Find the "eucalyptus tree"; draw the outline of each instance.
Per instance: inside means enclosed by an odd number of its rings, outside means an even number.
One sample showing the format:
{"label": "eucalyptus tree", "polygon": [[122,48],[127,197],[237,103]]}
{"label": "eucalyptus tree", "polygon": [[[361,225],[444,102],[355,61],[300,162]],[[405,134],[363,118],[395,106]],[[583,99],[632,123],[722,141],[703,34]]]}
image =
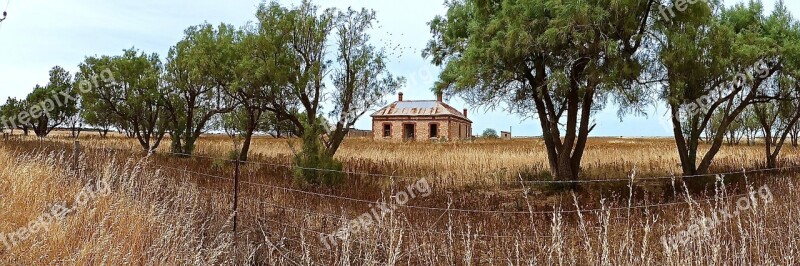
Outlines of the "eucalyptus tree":
{"label": "eucalyptus tree", "polygon": [[209,129],[209,123],[213,117],[232,111],[235,105],[227,95],[226,91],[230,89],[234,81],[233,69],[236,62],[227,46],[229,41],[224,38],[231,38],[230,32],[234,31],[232,26],[223,24],[216,28],[209,24],[203,24],[186,29],[184,38],[170,49],[165,67],[166,95],[165,107],[169,115],[170,121],[170,133],[172,140],[172,152],[183,154],[192,154],[195,148],[195,143],[201,135]]}
{"label": "eucalyptus tree", "polygon": [[86,61],[79,66],[80,70],[76,75],[74,87],[78,89],[79,99],[81,108],[80,113],[81,118],[87,125],[95,128],[103,139],[113,127],[119,129],[124,128],[124,123],[119,116],[112,113],[106,103],[97,98],[101,94],[97,92],[92,92],[92,90],[108,90],[111,85],[110,82],[113,82],[113,75],[110,70],[111,64],[111,57],[103,57],[99,58],[87,58]]}
{"label": "eucalyptus tree", "polygon": [[247,117],[246,112],[242,106],[238,105],[233,111],[226,113],[222,114],[216,118],[216,128],[223,131],[225,134],[231,138],[244,137],[246,130]]}
{"label": "eucalyptus tree", "polygon": [[24,118],[20,117],[18,121],[33,130],[38,137],[45,137],[51,133],[55,128],[65,124],[70,118],[78,113],[76,97],[75,92],[72,88],[72,75],[67,71],[61,67],[55,66],[49,72],[50,77],[47,85],[43,86],[37,85],[33,90],[26,98],[22,110],[26,117]]}
{"label": "eucalyptus tree", "polygon": [[767,31],[770,36],[780,36],[781,45],[780,52],[785,55],[781,62],[783,66],[779,73],[769,80],[767,93],[777,96],[773,101],[766,103],[756,103],[754,109],[764,137],[766,162],[767,166],[771,168],[777,167],[778,157],[788,136],[793,133],[800,121],[800,57],[800,22],[796,21],[783,2],[779,1],[776,5],[775,10],[765,21]]}
{"label": "eucalyptus tree", "polygon": [[105,109],[101,109],[102,105],[97,104],[89,105],[83,105],[84,103],[88,103],[88,101],[82,100],[82,108],[80,114],[82,120],[88,125],[94,128],[100,134],[101,138],[106,138],[111,128],[115,126],[115,122],[112,117],[112,116],[107,113]]}
{"label": "eucalyptus tree", "polygon": [[472,104],[494,107],[505,105],[509,111],[528,117],[537,117],[542,132],[551,172],[558,180],[578,180],[583,155],[589,134],[594,128],[593,115],[612,100],[621,107],[619,114],[644,111],[646,87],[638,82],[647,64],[647,57],[643,50],[647,43],[647,34],[659,2],[652,0],[548,1],[530,0],[508,1],[456,0],[449,1],[447,14],[431,20],[430,26],[433,37],[423,55],[431,58],[433,63],[444,67],[435,89],[450,94],[458,94]]}
{"label": "eucalyptus tree", "polygon": [[755,104],[762,103],[769,103],[774,100],[768,101],[762,101],[754,102],[754,105],[751,105],[744,109],[744,111],[736,118],[733,121],[728,127],[735,127],[737,123],[741,123],[738,129],[740,133],[745,139],[748,146],[752,146],[757,144],[757,140],[759,135],[762,131],[762,127],[758,118],[757,113],[755,109]]}
{"label": "eucalyptus tree", "polygon": [[[239,156],[239,160],[247,161],[253,136],[262,124],[264,115],[268,112],[275,109],[276,104],[282,108],[291,108],[296,105],[292,99],[277,92],[288,84],[288,76],[289,68],[298,67],[289,64],[285,29],[279,27],[285,18],[287,11],[278,5],[274,4],[262,4],[256,14],[259,21],[259,26],[248,25],[237,31],[232,30],[227,31],[228,37],[220,39],[225,41],[224,46],[226,51],[235,57],[235,65],[231,70],[236,81],[227,91],[231,98],[235,99],[238,106],[232,114],[226,115],[228,125],[239,129],[244,139]],[[241,120],[231,124],[230,117],[237,118]]]}
{"label": "eucalyptus tree", "polygon": [[[773,100],[774,96],[764,92],[764,83],[776,73],[784,69],[786,58],[792,58],[791,41],[776,33],[791,26],[786,23],[765,23],[762,5],[758,2],[751,2],[747,5],[741,4],[728,8],[718,1],[710,1],[706,3],[689,5],[685,12],[677,13],[672,20],[660,20],[657,27],[659,62],[663,68],[657,70],[664,73],[662,96],[670,108],[674,135],[683,173],[689,175],[707,173],[714,158],[719,151],[729,128],[751,104]],[[710,140],[710,148],[702,155],[697,154],[702,132],[710,125],[715,115],[719,115],[718,127]]]}
{"label": "eucalyptus tree", "polygon": [[8,97],[6,103],[0,106],[0,125],[5,129],[10,129],[12,136],[15,129],[23,130],[24,135],[29,135],[28,127],[18,122],[19,114],[23,112],[24,100],[20,100],[12,97]]}
{"label": "eucalyptus tree", "polygon": [[[125,129],[135,137],[144,151],[150,153],[155,151],[159,146],[165,134],[167,125],[165,106],[165,91],[162,87],[162,65],[157,54],[146,54],[133,48],[124,50],[122,55],[112,56],[88,57],[80,66],[79,81],[92,81],[96,88],[83,93],[84,104],[106,111],[104,115],[110,116],[112,121],[116,122],[118,128]],[[110,73],[115,77],[111,80],[95,78],[106,72]]]}
{"label": "eucalyptus tree", "polygon": [[[309,1],[304,1],[297,7],[285,8],[274,2],[260,6],[257,16],[258,20],[257,35],[248,42],[255,45],[246,61],[262,79],[255,86],[263,88],[260,102],[267,103],[266,109],[281,119],[293,123],[297,134],[303,139],[303,148],[296,158],[297,165],[314,168],[341,168],[341,164],[333,159],[348,131],[366,112],[380,104],[383,96],[394,93],[403,83],[403,79],[394,76],[387,70],[385,50],[373,46],[368,32],[376,21],[375,11],[365,10],[352,10],[320,9]],[[308,183],[335,183],[335,176],[317,171],[300,171],[296,174]],[[336,125],[324,125],[322,103],[331,103],[327,116],[337,119]],[[327,49],[331,42],[334,49]],[[276,72],[270,70],[278,66]]]}
{"label": "eucalyptus tree", "polygon": [[287,138],[300,136],[297,133],[297,127],[286,118],[279,116],[274,113],[269,112],[262,118],[263,120],[261,124],[261,131],[265,132],[275,138]]}
{"label": "eucalyptus tree", "polygon": [[778,157],[789,135],[798,123],[800,119],[800,86],[800,81],[783,73],[770,82],[769,90],[772,90],[773,95],[779,96],[775,100],[768,102],[754,104],[753,106],[755,117],[759,124],[763,136],[765,147],[765,159],[767,167],[772,168],[777,167]]}
{"label": "eucalyptus tree", "polygon": [[800,123],[796,124],[795,123],[794,127],[790,128],[790,138],[792,146],[792,147],[797,148],[799,143],[798,144],[800,137]]}

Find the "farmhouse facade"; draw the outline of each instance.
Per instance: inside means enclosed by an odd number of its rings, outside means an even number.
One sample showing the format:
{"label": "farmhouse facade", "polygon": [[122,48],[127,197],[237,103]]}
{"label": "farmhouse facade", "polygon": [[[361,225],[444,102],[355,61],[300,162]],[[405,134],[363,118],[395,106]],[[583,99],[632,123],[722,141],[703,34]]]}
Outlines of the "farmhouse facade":
{"label": "farmhouse facade", "polygon": [[472,138],[472,122],[467,116],[467,108],[461,112],[442,101],[442,95],[437,93],[437,100],[404,101],[402,93],[398,93],[398,100],[372,114],[373,124],[373,137],[377,140],[408,141],[443,140],[459,140]]}

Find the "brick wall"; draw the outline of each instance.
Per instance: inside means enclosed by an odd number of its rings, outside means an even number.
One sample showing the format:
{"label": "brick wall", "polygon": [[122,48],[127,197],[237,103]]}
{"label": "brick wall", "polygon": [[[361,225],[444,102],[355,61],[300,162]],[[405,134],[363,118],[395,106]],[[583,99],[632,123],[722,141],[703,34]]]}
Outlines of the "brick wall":
{"label": "brick wall", "polygon": [[[444,118],[424,117],[413,117],[411,118],[385,119],[373,119],[373,135],[376,140],[382,140],[403,141],[404,125],[409,124],[415,125],[415,141],[426,141],[430,140],[430,128],[432,124],[437,124],[439,139],[454,140],[468,138],[471,131],[470,123],[460,122],[448,117]],[[384,137],[384,125],[387,124],[391,126],[391,137]],[[458,129],[459,125],[462,129],[461,136]]]}
{"label": "brick wall", "polygon": [[450,130],[449,134],[451,139],[467,139],[471,137],[471,131],[472,131],[470,123],[458,121],[451,121],[450,124]]}

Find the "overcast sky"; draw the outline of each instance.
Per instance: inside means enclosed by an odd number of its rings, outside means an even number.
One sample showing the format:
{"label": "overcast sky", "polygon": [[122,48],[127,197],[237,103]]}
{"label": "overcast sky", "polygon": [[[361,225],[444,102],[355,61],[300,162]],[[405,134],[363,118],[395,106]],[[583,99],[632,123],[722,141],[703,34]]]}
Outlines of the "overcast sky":
{"label": "overcast sky", "polygon": [[[7,97],[25,97],[36,84],[47,84],[48,70],[57,64],[74,73],[86,55],[116,55],[126,48],[135,47],[147,52],[156,52],[164,59],[169,48],[182,38],[184,28],[206,22],[217,24],[224,22],[239,26],[254,20],[254,13],[260,0],[192,0],[158,1],[152,0],[124,1],[90,0],[0,0],[0,9],[8,2],[8,19],[0,24],[0,99],[4,102]],[[365,7],[376,10],[380,25],[374,30],[373,39],[386,48],[390,55],[390,72],[408,78],[407,86],[403,90],[405,99],[435,99],[430,89],[439,70],[419,55],[431,35],[426,24],[436,15],[446,11],[442,0],[413,0],[397,1],[375,0],[317,0],[317,4],[324,7],[353,8]],[[597,126],[592,136],[662,136],[671,135],[663,124],[664,109],[652,110],[650,117],[625,117],[622,123],[616,114],[616,110],[612,105],[596,117]],[[479,133],[488,128],[503,130],[513,127],[514,135],[541,135],[537,122],[510,115],[499,110],[494,111],[466,105],[455,97],[448,102],[457,109],[468,108],[473,122],[473,132]],[[800,15],[800,2],[786,1],[793,14]],[[368,129],[372,123],[368,116],[357,122],[357,128]],[[771,10],[775,0],[764,0],[765,5]],[[386,101],[395,101],[396,95],[387,95]],[[284,4],[295,4],[300,1],[279,1]],[[737,2],[728,0],[728,5]]]}

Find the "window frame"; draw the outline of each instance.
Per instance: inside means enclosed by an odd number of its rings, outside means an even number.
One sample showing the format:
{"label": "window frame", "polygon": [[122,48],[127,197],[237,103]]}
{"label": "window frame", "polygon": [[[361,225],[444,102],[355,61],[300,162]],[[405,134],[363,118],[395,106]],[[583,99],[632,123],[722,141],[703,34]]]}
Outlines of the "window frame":
{"label": "window frame", "polygon": [[383,138],[391,138],[392,136],[392,123],[383,123]]}
{"label": "window frame", "polygon": [[[429,138],[440,138],[441,133],[440,130],[440,123],[436,122],[433,122],[429,123],[428,134],[429,132]],[[432,134],[435,127],[435,131],[436,135]]]}

